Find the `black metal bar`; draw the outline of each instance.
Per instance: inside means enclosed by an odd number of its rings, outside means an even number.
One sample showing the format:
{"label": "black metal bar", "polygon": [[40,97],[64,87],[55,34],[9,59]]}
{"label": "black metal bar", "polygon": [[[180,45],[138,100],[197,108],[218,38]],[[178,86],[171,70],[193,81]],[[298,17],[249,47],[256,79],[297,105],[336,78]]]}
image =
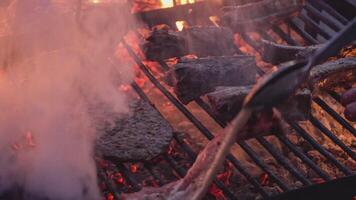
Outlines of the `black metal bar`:
{"label": "black metal bar", "polygon": [[279,27],[275,25],[275,26],[272,27],[272,30],[280,37],[290,45],[298,45],[298,43],[294,40]]}
{"label": "black metal bar", "polygon": [[303,21],[306,25],[307,26],[313,30],[313,32],[319,34],[326,39],[326,40],[331,38],[332,35],[327,32],[323,29],[314,21],[308,16],[302,13],[302,14],[299,15],[300,19],[303,20]]}
{"label": "black metal bar", "polygon": [[289,122],[289,123],[296,131],[296,133],[303,137],[306,141],[310,144],[324,156],[332,163],[337,167],[346,175],[351,175],[353,172],[341,163],[330,153],[326,150],[311,137],[305,130],[296,123],[294,122]]}
{"label": "black metal bar", "polygon": [[315,8],[320,8],[324,10],[329,14],[335,18],[338,21],[345,25],[348,23],[348,20],[343,16],[335,10],[329,5],[323,1],[321,0],[312,0],[314,1],[310,1],[310,3],[314,3],[316,4]]}
{"label": "black metal bar", "polygon": [[318,120],[313,116],[310,116],[309,121],[320,130],[336,144],[342,149],[354,160],[356,160],[356,156],[352,149],[347,146],[346,145],[346,144],[341,141],[329,130]]}
{"label": "black metal bar", "polygon": [[325,102],[321,99],[318,97],[317,97],[313,99],[313,100],[330,115],[339,123],[349,131],[349,132],[355,136],[356,136],[356,129],[354,128],[344,119]]}
{"label": "black metal bar", "polygon": [[305,6],[305,8],[308,12],[310,14],[314,17],[321,20],[324,23],[332,29],[337,32],[341,29],[343,28],[343,27],[339,25],[332,20],[331,20],[320,12],[320,11],[313,7],[308,1]]}
{"label": "black metal bar", "polygon": [[324,171],[317,166],[319,165],[316,165],[314,161],[313,161],[303,153],[302,152],[301,150],[292,143],[291,142],[285,135],[284,135],[279,134],[275,136],[286,146],[296,155],[305,163],[312,169],[322,178],[326,181],[328,181],[332,180],[328,174]]}
{"label": "black metal bar", "polygon": [[230,154],[228,156],[227,154],[227,159],[235,166],[242,175],[255,187],[262,196],[264,198],[266,198],[270,196],[270,194],[262,187],[261,187],[260,183],[256,181],[252,175],[245,169],[241,162],[236,159]]}
{"label": "black metal bar", "polygon": [[[174,137],[176,140],[181,146],[188,155],[193,161],[196,159],[197,155],[189,146],[186,142],[177,136],[177,132],[176,134],[175,132]],[[237,199],[237,197],[227,188],[226,187],[220,180],[215,179],[214,182],[218,188],[222,190],[226,195],[227,196],[231,199]]]}
{"label": "black metal bar", "polygon": [[294,176],[306,186],[312,185],[312,182],[310,181],[300,172],[286,159],[282,156],[280,152],[279,152],[268,142],[262,137],[256,137],[257,140],[272,156],[283,166]]}
{"label": "black metal bar", "polygon": [[165,183],[161,177],[162,176],[157,175],[154,171],[151,164],[150,164],[146,162],[144,162],[143,165],[150,173],[155,180],[159,187],[160,186],[161,186],[165,184]]}
{"label": "black metal bar", "polygon": [[[164,158],[167,162],[175,171],[179,177],[177,178],[183,178],[187,172],[188,171],[183,168],[179,166],[178,165],[175,160],[170,157],[171,156],[165,155],[164,154]],[[207,200],[214,199],[216,199],[209,193],[207,193]]]}
{"label": "black metal bar", "polygon": [[328,91],[328,94],[334,99],[338,102],[340,103],[341,101],[341,96],[337,93],[334,91]]}
{"label": "black metal bar", "polygon": [[327,199],[331,200],[338,199],[343,199],[348,200],[355,199],[356,193],[355,187],[356,183],[356,175],[352,176],[346,177],[336,179],[328,182],[311,186],[310,187],[302,188],[285,193],[282,194],[275,197],[270,198],[270,200],[291,200],[312,199],[314,200],[319,199]]}
{"label": "black metal bar", "polygon": [[286,24],[290,26],[293,30],[299,34],[305,39],[308,44],[315,44],[320,43],[309,34],[304,31],[303,28],[299,27],[293,20],[287,19],[286,22]]}
{"label": "black metal bar", "polygon": [[288,186],[270,170],[268,168],[264,163],[257,155],[254,151],[246,142],[242,141],[238,143],[241,147],[251,158],[263,171],[267,173],[270,178],[280,186],[283,191],[288,191],[290,190],[289,186]]}
{"label": "black metal bar", "polygon": [[121,173],[125,178],[128,184],[132,186],[133,191],[137,191],[141,190],[142,186],[142,185],[135,177],[126,167],[123,163],[117,160],[111,159],[111,160],[117,167],[120,171]]}
{"label": "black metal bar", "polygon": [[104,180],[105,183],[108,189],[112,194],[116,200],[119,200],[120,198],[120,194],[117,190],[115,186],[115,185],[111,179],[107,177],[106,173],[104,171],[101,167],[97,167],[97,171],[98,175],[100,178],[100,180]]}

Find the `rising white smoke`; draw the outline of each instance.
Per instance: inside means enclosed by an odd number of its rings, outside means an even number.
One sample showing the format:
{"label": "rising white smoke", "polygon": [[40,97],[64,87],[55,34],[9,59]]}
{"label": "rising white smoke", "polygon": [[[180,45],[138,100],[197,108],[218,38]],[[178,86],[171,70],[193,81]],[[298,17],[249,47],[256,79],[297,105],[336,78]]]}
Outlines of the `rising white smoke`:
{"label": "rising white smoke", "polygon": [[113,55],[120,38],[125,34],[132,21],[129,13],[125,14],[124,1],[120,0],[120,4],[96,7],[83,1],[80,8],[77,0],[18,0],[10,5],[7,9],[7,25],[9,25],[9,36],[1,36],[0,67],[0,193],[16,188],[21,188],[29,199],[38,199],[43,198],[63,200],[92,200],[100,199],[97,185],[96,170],[94,159],[94,141],[97,127],[101,124],[103,119],[108,120],[115,116],[128,111],[125,101],[125,95],[119,92],[118,88],[119,84],[128,83],[132,78],[132,73],[128,65],[116,60]]}

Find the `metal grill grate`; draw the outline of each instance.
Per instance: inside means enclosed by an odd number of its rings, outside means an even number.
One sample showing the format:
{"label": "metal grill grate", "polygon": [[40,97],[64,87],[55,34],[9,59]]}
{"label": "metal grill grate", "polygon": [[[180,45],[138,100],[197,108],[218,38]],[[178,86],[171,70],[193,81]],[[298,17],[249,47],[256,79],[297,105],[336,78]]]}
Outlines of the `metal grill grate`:
{"label": "metal grill grate", "polygon": [[[294,18],[285,22],[288,27],[297,33],[304,39],[307,44],[317,44],[329,39],[334,33],[339,31],[349,20],[325,1],[308,1],[300,16]],[[211,140],[215,136],[202,122],[167,89],[143,62],[125,40],[122,43],[141,70],[151,82],[207,139]],[[128,170],[129,163],[121,163],[114,160],[110,160],[114,163],[125,178],[127,185],[123,186],[115,185],[103,170],[99,168],[99,176],[105,181],[109,191],[113,194],[116,199],[120,199],[120,192],[137,191],[141,189],[143,185],[142,180],[138,180],[135,175]],[[290,121],[288,122],[298,135],[306,141],[347,177],[356,174],[350,169],[339,161],[336,156],[327,150],[317,141],[303,128],[295,122]],[[273,144],[263,137],[257,137],[256,140],[272,155],[274,159],[292,175],[297,180],[301,182],[303,186],[310,186],[314,183],[299,171],[300,170],[291,163],[289,159],[276,149]],[[280,187],[283,193],[296,189],[291,187],[269,168],[266,163],[262,160],[251,145],[244,141],[237,143],[258,167],[268,175],[270,179]],[[316,163],[311,159],[298,147],[293,144],[289,138],[283,135],[277,135],[278,140],[284,145],[307,166],[311,168],[322,180],[328,182],[334,179]],[[205,4],[201,1],[195,5],[187,5],[158,11],[151,11],[142,15],[147,23],[151,16],[155,16],[154,20],[148,22],[150,26],[160,23],[172,24],[177,20],[183,20],[180,18],[174,18],[167,21],[165,17],[166,14],[172,12],[181,14],[176,16],[190,17],[183,14],[188,9],[193,9],[196,5],[198,10]],[[263,186],[243,165],[237,158],[230,154],[227,156],[227,160],[255,189],[263,198],[268,198],[273,195],[263,187]],[[333,132],[329,130],[315,117],[311,116],[309,121],[327,137],[344,151],[349,156],[354,160],[356,159],[355,152],[348,146],[341,141]],[[317,97],[312,100],[329,114],[341,125],[355,137],[356,129],[334,110],[320,97]],[[174,134],[174,141],[182,152],[187,155],[186,159],[192,164],[198,154],[176,131]],[[189,166],[180,166],[178,161],[172,156],[168,154],[163,155],[160,162],[166,162],[175,175],[177,179],[183,177],[186,173]],[[289,45],[301,45],[296,41],[289,34],[278,26],[272,26],[271,30]],[[203,99],[199,98],[195,101],[206,113],[222,127],[226,127],[226,122],[214,115],[209,106]],[[153,180],[160,186],[166,183],[159,173],[154,172],[155,163],[142,163],[143,168],[151,174]],[[213,183],[221,190],[226,198],[231,199],[239,199],[230,188],[221,181],[216,179]],[[240,37],[252,47],[256,52],[260,52],[261,45],[245,33],[241,33]],[[142,89],[136,82],[131,85],[141,98],[150,101]],[[263,30],[257,32],[265,39],[275,41]],[[163,61],[159,62],[162,71],[167,71],[170,67]],[[338,101],[340,96],[336,92],[330,92],[330,96]],[[208,195],[206,199],[213,199],[213,196]],[[189,22],[196,21],[190,18]],[[158,17],[162,15],[162,19]]]}

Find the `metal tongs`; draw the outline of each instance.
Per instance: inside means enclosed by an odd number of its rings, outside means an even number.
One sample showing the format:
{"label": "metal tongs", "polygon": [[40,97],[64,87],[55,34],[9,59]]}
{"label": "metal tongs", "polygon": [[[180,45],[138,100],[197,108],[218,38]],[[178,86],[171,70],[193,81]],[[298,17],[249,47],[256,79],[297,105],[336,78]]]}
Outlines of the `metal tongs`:
{"label": "metal tongs", "polygon": [[243,107],[239,113],[229,126],[224,132],[214,139],[218,146],[216,151],[213,159],[210,165],[206,171],[200,188],[194,191],[190,198],[195,200],[203,198],[216,175],[226,156],[229,152],[232,145],[235,143],[236,139],[239,140],[243,137],[239,133],[247,122],[252,112],[257,111],[263,108],[271,108],[286,100],[290,96],[294,93],[297,88],[308,79],[312,67],[332,56],[338,53],[340,49],[356,39],[356,18],[354,18],[346,27],[331,39],[320,49],[316,52],[307,60],[292,61],[287,67],[280,68],[279,70],[267,76],[253,87],[251,91],[245,99]]}
{"label": "metal tongs", "polygon": [[324,61],[328,58],[338,53],[340,49],[356,39],[356,18],[354,18],[343,30],[338,33],[310,57],[307,64],[305,60],[293,61],[289,63],[287,67],[282,68],[274,73],[273,73],[260,82],[255,85],[245,100],[244,106],[251,107],[257,109],[261,107],[272,107],[278,104],[292,94],[302,83],[308,79],[312,67]]}

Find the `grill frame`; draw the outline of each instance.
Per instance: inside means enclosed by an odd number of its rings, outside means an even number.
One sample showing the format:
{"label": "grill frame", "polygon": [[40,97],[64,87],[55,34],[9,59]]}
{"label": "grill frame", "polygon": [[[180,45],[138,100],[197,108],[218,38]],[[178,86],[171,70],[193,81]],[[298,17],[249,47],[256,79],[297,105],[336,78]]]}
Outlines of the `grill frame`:
{"label": "grill frame", "polygon": [[[320,22],[327,26],[335,32],[339,31],[349,20],[335,10],[325,1],[308,1],[304,9],[307,13],[286,21],[287,25],[304,39],[308,45],[318,44],[328,39],[334,34],[320,26]],[[263,187],[243,166],[240,161],[230,154],[227,159],[255,188],[263,198],[287,199],[288,194],[294,194],[295,191],[287,185],[273,172],[268,167],[259,157],[252,147],[244,141],[238,142],[238,144],[263,171],[283,190],[283,194],[273,198]],[[130,55],[145,75],[150,81],[180,112],[184,114],[207,139],[211,140],[214,136],[189,110],[166,88],[160,82],[151,72],[149,66],[146,66],[124,39],[122,43]],[[187,16],[185,10],[205,8],[207,1],[193,4],[183,5],[165,9],[140,13],[140,18],[147,23],[149,27],[163,22],[169,25],[174,25],[174,21],[185,20],[191,23],[196,20],[190,16]],[[316,188],[314,184],[300,173],[298,169],[291,164],[288,159],[275,149],[272,144],[263,137],[256,137],[257,140],[273,157],[277,161],[290,172],[295,178],[303,183],[304,188],[297,190],[300,194],[304,191],[314,190],[308,188]],[[311,137],[309,133],[296,123],[291,121],[287,122],[295,129],[297,134],[308,142],[315,149],[324,156],[345,174],[345,179],[355,182],[356,178],[355,173],[349,169],[337,160],[334,155],[321,146],[316,140]],[[281,135],[277,135],[278,140],[299,158],[325,181],[337,187],[342,187],[344,182],[338,180],[334,180],[285,136]],[[353,135],[355,136],[356,130],[342,117],[325,102],[321,98],[317,97],[312,100],[317,104]],[[343,143],[317,119],[312,116],[310,122],[319,129],[345,152],[355,160],[355,153]],[[118,167],[133,188],[133,191],[137,191],[143,187],[138,181],[134,179],[135,175],[125,168],[125,165],[117,161],[113,161]],[[199,98],[194,101],[215,121],[222,127],[226,127],[226,122],[222,121],[219,117],[215,116],[203,99]],[[184,152],[188,154],[192,163],[197,155],[187,143],[180,139],[177,132],[174,132],[174,139]],[[279,27],[275,25],[270,29],[288,44],[293,45],[301,45],[292,38]],[[163,159],[167,162],[180,178],[184,176],[187,170],[178,165],[168,154],[164,154]],[[241,38],[257,52],[261,52],[260,45],[245,33],[240,33]],[[229,199],[239,199],[220,181],[215,179],[214,184],[223,191],[224,195]],[[134,81],[131,86],[143,100],[151,102],[142,89]],[[116,198],[119,198],[121,192],[117,191],[117,187],[114,186],[110,189]],[[273,39],[263,31],[256,31],[265,39],[273,41]],[[165,62],[159,61],[161,70],[165,71],[170,68]],[[159,186],[163,185],[162,180],[152,173]],[[330,92],[330,96],[339,101],[340,95]],[[151,168],[152,164],[148,163],[144,163],[146,168]],[[104,180],[108,181],[110,186],[110,180],[101,173]],[[298,20],[305,22],[305,27],[298,22]],[[320,184],[321,191],[325,191],[327,187],[323,190],[323,184]],[[176,18],[172,19],[172,12]],[[194,17],[203,17],[198,14]],[[207,199],[214,198],[208,195]],[[159,20],[160,15],[164,21]],[[260,69],[260,74],[265,73]],[[351,191],[347,194],[351,195]]]}

